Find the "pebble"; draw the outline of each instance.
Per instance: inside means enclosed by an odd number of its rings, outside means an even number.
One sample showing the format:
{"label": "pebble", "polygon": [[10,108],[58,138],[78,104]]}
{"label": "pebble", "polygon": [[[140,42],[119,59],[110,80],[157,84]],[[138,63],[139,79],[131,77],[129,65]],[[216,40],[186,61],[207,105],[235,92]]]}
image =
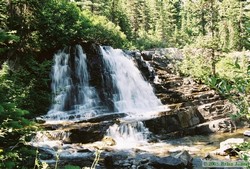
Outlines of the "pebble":
{"label": "pebble", "polygon": [[124,163],[123,166],[126,167],[131,166],[131,164],[129,163]]}
{"label": "pebble", "polygon": [[132,169],[136,169],[136,165],[132,165],[131,169],[132,167]]}

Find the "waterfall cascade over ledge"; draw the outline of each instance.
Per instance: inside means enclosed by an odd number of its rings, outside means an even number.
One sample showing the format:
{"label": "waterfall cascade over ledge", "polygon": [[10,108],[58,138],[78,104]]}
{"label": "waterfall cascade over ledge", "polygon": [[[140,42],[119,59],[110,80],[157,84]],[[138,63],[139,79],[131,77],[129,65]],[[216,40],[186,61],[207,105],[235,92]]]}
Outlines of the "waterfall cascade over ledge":
{"label": "waterfall cascade over ledge", "polygon": [[[183,136],[215,131],[217,124],[231,124],[228,117],[210,122],[212,114],[220,118],[233,108],[205,85],[196,83],[187,78],[183,78],[173,74],[172,66],[168,67],[173,62],[166,58],[166,53],[161,53],[162,49],[156,49],[150,61],[143,56],[143,52],[127,51],[128,56],[120,50],[89,43],[84,44],[65,48],[54,55],[54,64],[51,75],[52,79],[53,103],[48,114],[38,119],[45,131],[38,131],[29,144],[39,150],[39,159],[53,168],[60,158],[59,165],[71,164],[79,166],[92,166],[96,151],[101,154],[98,168],[144,168],[153,164],[160,166],[168,165],[170,159],[178,169],[175,161],[178,160],[182,166],[189,167],[192,162],[187,163],[182,160],[177,152],[190,152],[202,158],[208,152],[207,147],[214,149],[217,145],[210,144],[215,138],[205,136],[201,144],[197,144],[197,137],[192,141],[187,137],[175,139],[173,137]],[[144,76],[152,82],[157,96],[161,99],[162,103],[169,105],[170,109],[162,105],[155,96],[152,88],[148,82],[144,80]],[[231,131],[231,126],[225,126],[225,131]],[[141,89],[145,86],[149,90],[145,93]],[[141,97],[137,97],[136,91],[140,91]],[[142,106],[134,101],[142,101]],[[162,160],[168,163],[161,164]],[[223,140],[226,135],[222,134]],[[137,66],[142,71],[138,71]]]}
{"label": "waterfall cascade over ledge", "polygon": [[99,56],[88,56],[80,45],[72,46],[59,51],[54,56],[54,63],[51,75],[52,81],[53,103],[49,112],[43,117],[47,122],[74,121],[79,121],[88,119],[107,114],[120,113],[126,113],[130,117],[134,118],[147,116],[152,112],[160,111],[162,105],[159,99],[155,95],[152,86],[145,80],[135,64],[132,57],[125,54],[122,50],[104,46],[99,46]]}
{"label": "waterfall cascade over ledge", "polygon": [[[137,66],[133,57],[124,53],[122,50],[113,48],[108,46],[97,46],[89,48],[84,48],[79,45],[72,47],[68,47],[57,52],[54,56],[54,64],[51,71],[53,99],[53,103],[47,115],[42,117],[48,124],[52,124],[68,122],[80,122],[98,120],[102,121],[107,118],[113,122],[107,127],[106,136],[115,140],[117,148],[131,148],[141,144],[146,144],[150,133],[141,120],[150,118],[162,111],[166,111],[167,107],[162,105],[161,101],[157,98],[150,83],[146,81]],[[49,143],[55,141],[46,136],[42,136],[38,134],[33,140],[37,142],[45,140]],[[68,131],[65,136],[66,140],[73,137]],[[37,146],[45,144],[35,144]],[[65,138],[60,141],[64,142]],[[114,124],[114,120],[118,122]]]}

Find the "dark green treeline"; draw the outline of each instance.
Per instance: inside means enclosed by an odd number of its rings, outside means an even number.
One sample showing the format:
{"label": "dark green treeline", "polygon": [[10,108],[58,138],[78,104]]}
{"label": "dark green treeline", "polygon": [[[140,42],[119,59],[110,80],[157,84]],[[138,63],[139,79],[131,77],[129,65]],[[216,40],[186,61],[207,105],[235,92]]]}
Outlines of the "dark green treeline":
{"label": "dark green treeline", "polygon": [[249,2],[242,0],[128,0],[74,0],[82,10],[88,10],[92,13],[105,16],[112,22],[121,27],[121,31],[125,33],[128,40],[133,41],[135,45],[148,48],[158,46],[167,47],[182,47],[188,44],[199,43],[198,39],[202,39],[202,37],[217,39],[218,46],[222,51],[249,49],[249,42],[247,38],[249,37],[249,30],[247,30],[250,15],[249,13],[250,9]]}

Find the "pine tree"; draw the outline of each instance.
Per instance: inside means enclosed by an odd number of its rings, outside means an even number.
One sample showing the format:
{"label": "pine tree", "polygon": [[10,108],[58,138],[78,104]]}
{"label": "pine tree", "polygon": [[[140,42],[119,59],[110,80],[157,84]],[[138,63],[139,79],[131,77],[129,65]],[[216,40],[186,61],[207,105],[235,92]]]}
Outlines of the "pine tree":
{"label": "pine tree", "polygon": [[176,37],[173,36],[178,36],[178,30],[180,27],[180,1],[178,0],[166,0],[164,4],[165,6],[165,14],[162,16],[165,16],[164,19],[166,27],[165,32],[167,38],[168,36],[168,43],[167,41],[168,46],[175,46],[176,44]]}
{"label": "pine tree", "polygon": [[223,0],[220,6],[220,16],[221,20],[219,24],[220,25],[219,29],[220,31],[221,41],[221,45],[223,49],[230,50],[239,50],[240,46],[240,34],[242,13],[241,10],[241,5],[240,1],[236,0]]}
{"label": "pine tree", "polygon": [[250,48],[250,37],[249,39],[250,35],[250,1],[241,1],[241,12],[240,23],[239,21],[240,25],[239,24],[240,28],[240,36],[241,38],[240,43],[240,47],[241,49],[245,49],[249,50]]}

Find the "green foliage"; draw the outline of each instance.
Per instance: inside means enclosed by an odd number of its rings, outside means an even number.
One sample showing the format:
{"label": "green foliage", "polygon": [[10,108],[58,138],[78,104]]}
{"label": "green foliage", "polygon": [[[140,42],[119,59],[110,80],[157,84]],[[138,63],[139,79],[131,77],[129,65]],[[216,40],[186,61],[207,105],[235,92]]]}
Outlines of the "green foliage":
{"label": "green foliage", "polygon": [[2,64],[2,70],[0,70],[0,93],[1,97],[0,102],[0,162],[0,168],[9,168],[7,169],[15,168],[19,168],[22,166],[22,162],[29,159],[27,155],[31,154],[33,153],[23,146],[18,146],[24,144],[27,140],[26,141],[28,135],[33,129],[31,121],[27,120],[25,117],[29,112],[25,110],[18,108],[14,101],[13,101],[11,97],[12,83],[8,78],[8,68],[7,64]]}
{"label": "green foliage", "polygon": [[10,61],[2,66],[3,67],[2,72],[2,80],[3,78],[2,86],[4,93],[0,92],[0,96],[5,95],[0,98],[8,98],[11,102],[16,104],[16,106],[22,109],[27,110],[32,113],[25,117],[34,117],[38,115],[43,114],[47,111],[50,104],[50,79],[49,75],[52,61],[47,61],[39,62],[33,59],[35,58],[30,58],[29,60],[25,61],[22,65],[17,67],[12,61]]}
{"label": "green foliage", "polygon": [[34,14],[35,18],[36,25],[36,29],[38,32],[38,37],[42,49],[49,49],[51,48],[59,45],[68,43],[74,39],[77,39],[76,34],[80,27],[79,26],[80,12],[78,8],[73,4],[67,2],[67,1],[63,0],[61,1],[45,0],[44,3],[39,3],[35,8],[36,10]]}
{"label": "green foliage", "polygon": [[[249,49],[249,46],[245,43],[247,38],[246,38],[249,34],[247,30],[247,23],[249,20],[249,2],[240,1],[236,0],[225,0],[221,1],[209,0],[199,0],[195,2],[189,1],[185,1],[181,7],[181,29],[179,29],[180,33],[178,34],[185,35],[189,38],[184,41],[187,43],[197,43],[196,37],[204,37],[204,39],[210,36],[213,42],[213,38],[217,38],[216,41],[216,50],[230,51],[235,50],[241,50],[244,48]],[[198,40],[198,44],[203,41]],[[209,42],[207,49],[211,44]]]}
{"label": "green foliage", "polygon": [[[224,51],[234,50],[249,49],[249,29],[249,3],[235,0],[229,0],[219,1],[211,0],[207,1],[203,0],[194,1],[168,0],[161,1],[149,0],[135,0],[131,1],[121,0],[117,1],[109,0],[76,0],[74,2],[67,0],[58,1],[50,0],[46,0],[41,2],[32,0],[24,2],[21,0],[11,1],[11,7],[8,7],[6,2],[3,1],[0,9],[3,13],[0,18],[1,24],[9,29],[4,29],[7,33],[16,30],[21,42],[19,43],[18,48],[27,48],[38,51],[42,50],[46,51],[52,48],[60,47],[67,44],[78,40],[93,41],[99,43],[103,43],[117,47],[123,47],[130,43],[126,41],[125,36],[137,46],[141,45],[146,48],[152,46],[158,45],[183,47],[188,44],[196,42],[197,37],[204,37],[204,39],[212,34],[220,37],[217,46]],[[162,42],[157,44],[155,39]],[[110,26],[111,22],[116,26]],[[105,16],[105,18],[96,16]],[[145,44],[142,42],[145,38]],[[154,36],[154,38],[149,37]]]}
{"label": "green foliage", "polygon": [[[8,15],[7,14],[7,2],[5,1],[1,1],[0,4],[0,37],[0,54],[4,53],[9,47],[10,49],[9,45],[12,45],[19,41],[19,37],[15,35],[16,33],[15,31],[11,30],[9,30],[6,24],[7,24]],[[3,59],[1,56],[0,60]]]}
{"label": "green foliage", "polygon": [[82,169],[78,166],[68,165],[63,168],[65,169]]}
{"label": "green foliage", "polygon": [[[242,143],[235,146],[237,147],[234,148],[237,148],[241,150],[242,151],[238,152],[239,157],[243,160],[247,161],[249,163],[250,161],[250,151],[249,153],[250,147],[250,142],[245,141],[245,142]],[[248,163],[248,168],[250,168],[250,163],[249,165]]]}
{"label": "green foliage", "polygon": [[182,51],[184,51],[184,58],[182,62],[180,64],[179,62],[178,68],[181,74],[187,76],[191,76],[195,78],[199,79],[203,81],[209,76],[212,74],[210,66],[211,65],[209,59],[203,55],[207,55],[206,50],[200,49],[186,48]]}
{"label": "green foliage", "polygon": [[8,49],[8,45],[15,43],[19,41],[19,37],[14,34],[14,32],[8,32],[2,31],[0,30],[0,54],[4,52]]}
{"label": "green foliage", "polygon": [[[95,41],[102,44],[107,44],[111,45],[115,47],[120,47],[124,45],[126,45],[126,38],[125,34],[120,31],[120,27],[109,21],[108,21],[107,17],[94,15],[88,12],[82,12],[83,19],[84,18],[88,18],[87,22],[84,20],[80,21],[81,28],[84,28],[81,30],[83,31],[79,32],[80,37],[82,37],[85,39],[83,40],[91,41]],[[89,26],[86,26],[86,22],[87,23],[89,23]],[[84,29],[85,27],[87,28],[85,29]]]}
{"label": "green foliage", "polygon": [[239,59],[237,57],[235,61],[233,64],[227,64],[232,68],[228,70],[233,71],[227,75],[231,74],[231,76],[222,76],[224,77],[219,76],[215,76],[208,78],[207,83],[212,87],[218,91],[236,106],[238,110],[237,114],[232,117],[238,118],[243,117],[244,117],[248,119],[250,118],[250,99],[250,66],[248,65],[244,67],[244,65],[239,63]]}
{"label": "green foliage", "polygon": [[200,50],[191,49],[187,49],[189,50],[184,50],[185,54],[185,59],[179,64],[179,70],[182,74],[187,76],[191,76],[200,80],[208,84],[211,88],[215,89],[222,95],[226,98],[236,106],[238,110],[236,114],[232,115],[233,118],[241,118],[241,117],[249,119],[250,117],[250,67],[248,62],[247,57],[239,57],[231,56],[228,54],[221,58],[216,64],[216,68],[217,72],[215,76],[212,73],[210,65],[211,65],[211,60],[207,59],[205,50],[199,49]]}
{"label": "green foliage", "polygon": [[[14,79],[15,87],[16,85],[17,96],[16,98],[18,106],[31,112],[32,112],[32,115],[28,117],[34,117],[38,115],[44,114],[44,112],[47,112],[48,108],[49,108],[51,95],[50,94],[50,82],[51,82],[49,74],[50,74],[51,67],[52,61],[44,60],[46,61],[41,62],[31,59],[30,58],[28,63],[26,63],[25,68],[20,69],[20,71],[17,71],[13,72],[12,77]],[[19,93],[23,93],[21,95],[17,94]],[[26,88],[26,91],[22,90]]]}
{"label": "green foliage", "polygon": [[99,43],[104,43],[118,47],[121,47],[125,41],[125,35],[119,30],[120,28],[116,26],[106,18],[102,16],[98,16],[87,12],[81,12],[75,4],[64,1],[57,1],[48,0],[43,4],[39,4],[44,6],[39,8],[34,15],[37,22],[36,28],[39,32],[38,37],[39,35],[40,44],[42,49],[49,49],[56,46],[60,46],[65,45],[77,40],[86,41],[91,41]]}
{"label": "green foliage", "polygon": [[144,49],[148,49],[152,48],[163,47],[163,49],[166,45],[167,44],[163,42],[156,37],[152,35],[148,35],[146,32],[142,32],[138,35],[140,36],[135,40],[134,40],[133,44],[135,47],[135,48],[143,50]]}

